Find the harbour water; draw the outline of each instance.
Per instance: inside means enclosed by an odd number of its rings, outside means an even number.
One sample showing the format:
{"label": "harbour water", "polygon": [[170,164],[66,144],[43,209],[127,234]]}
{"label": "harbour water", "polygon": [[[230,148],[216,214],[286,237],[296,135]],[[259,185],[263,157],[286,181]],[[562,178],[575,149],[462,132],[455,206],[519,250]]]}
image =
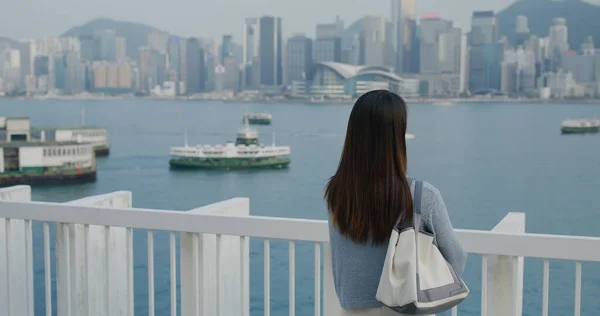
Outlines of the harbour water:
{"label": "harbour water", "polygon": [[[250,214],[259,215],[317,219],[325,219],[326,212],[322,198],[324,184],[337,166],[351,105],[251,104],[204,102],[132,100],[108,101],[23,101],[0,99],[0,116],[28,116],[38,125],[78,125],[81,119],[81,105],[86,107],[86,124],[107,127],[110,134],[111,157],[98,159],[98,179],[96,183],[57,187],[37,187],[33,189],[33,200],[60,202],[120,190],[133,191],[134,207],[186,210],[233,197],[250,197]],[[600,135],[561,135],[560,124],[566,117],[592,117],[600,113],[600,104],[551,104],[485,103],[444,106],[425,104],[409,105],[409,132],[416,136],[408,142],[410,174],[433,184],[442,192],[453,223],[457,228],[489,230],[509,212],[526,212],[528,232],[596,236],[600,236],[600,210],[597,198],[600,185]],[[233,139],[246,109],[256,112],[273,113],[273,126],[258,126],[262,143],[271,143],[271,131],[276,131],[276,143],[292,147],[292,163],[288,169],[259,171],[170,171],[168,165],[169,146],[182,145],[187,127],[189,144],[214,144]],[[573,308],[575,264],[571,262],[551,261],[550,315],[572,315]],[[313,246],[308,244],[296,245],[296,315],[310,315],[313,309]],[[271,242],[272,315],[287,315],[288,281],[287,242]],[[156,315],[167,315],[169,310],[169,272],[168,234],[159,231],[155,236]],[[134,234],[135,315],[147,315],[146,239],[144,231]],[[542,299],[542,260],[528,259],[525,264],[524,315],[540,315]],[[600,311],[600,265],[583,264],[582,315],[597,315]],[[262,315],[263,297],[262,242],[254,239],[251,244],[251,315]],[[475,315],[480,308],[480,256],[470,255],[464,277],[474,293],[460,308],[460,315]],[[34,232],[36,302],[44,294],[42,234],[39,225]],[[43,304],[36,304],[36,315],[43,315]]]}

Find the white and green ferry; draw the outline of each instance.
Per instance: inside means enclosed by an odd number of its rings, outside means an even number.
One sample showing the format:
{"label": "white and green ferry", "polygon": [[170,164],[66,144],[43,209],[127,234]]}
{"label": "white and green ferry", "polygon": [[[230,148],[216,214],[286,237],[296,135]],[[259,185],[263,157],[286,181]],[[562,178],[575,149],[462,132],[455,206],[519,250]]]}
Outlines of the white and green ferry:
{"label": "white and green ferry", "polygon": [[249,125],[250,124],[257,125],[270,125],[272,120],[272,114],[268,113],[248,113],[243,117],[243,121],[248,120]]}
{"label": "white and green ferry", "polygon": [[243,126],[238,130],[235,142],[226,142],[225,144],[188,146],[186,141],[184,146],[180,147],[172,147],[170,153],[171,158],[170,163],[171,168],[194,169],[242,169],[265,168],[278,168],[287,167],[291,161],[290,157],[291,151],[289,146],[276,146],[274,140],[271,146],[259,144],[258,131],[249,127],[248,119],[246,118]]}
{"label": "white and green ferry", "polygon": [[561,130],[562,134],[577,134],[592,133],[596,133],[600,132],[600,120],[596,119],[578,119],[576,120],[567,120],[562,123]]}

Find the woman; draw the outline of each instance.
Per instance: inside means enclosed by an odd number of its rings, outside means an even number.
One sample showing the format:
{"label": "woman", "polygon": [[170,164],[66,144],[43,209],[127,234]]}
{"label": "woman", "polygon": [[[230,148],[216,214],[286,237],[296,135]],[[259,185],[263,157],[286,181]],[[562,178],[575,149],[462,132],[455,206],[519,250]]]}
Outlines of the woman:
{"label": "woman", "polygon": [[[330,179],[325,190],[325,199],[329,209],[330,236],[334,282],[343,315],[399,315],[376,300],[376,294],[386,254],[389,238],[397,219],[412,224],[413,214],[411,192],[415,186],[406,177],[407,159],[405,137],[407,122],[407,107],[402,98],[390,91],[379,90],[366,93],[357,100],[350,115],[344,147],[337,171]],[[466,260],[466,254],[456,237],[440,192],[432,184],[424,183],[422,194],[422,229],[434,234],[439,250],[458,275],[462,274]]]}

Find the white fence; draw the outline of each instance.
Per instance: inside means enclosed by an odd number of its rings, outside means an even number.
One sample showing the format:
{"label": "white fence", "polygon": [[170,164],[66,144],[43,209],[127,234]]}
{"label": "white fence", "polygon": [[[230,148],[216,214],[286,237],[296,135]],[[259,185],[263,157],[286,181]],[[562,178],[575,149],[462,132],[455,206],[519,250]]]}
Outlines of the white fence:
{"label": "white fence", "polygon": [[[154,244],[153,231],[169,231],[170,287],[171,316],[177,315],[177,268],[180,273],[181,315],[249,315],[249,238],[264,239],[264,315],[271,315],[270,240],[287,240],[289,244],[289,315],[295,315],[296,264],[296,242],[314,242],[314,315],[335,315],[340,308],[334,291],[328,240],[328,224],[323,221],[249,216],[249,199],[233,199],[186,212],[132,208],[131,192],[122,192],[90,197],[62,204],[31,202],[31,190],[27,185],[0,189],[0,239],[0,315],[15,316],[34,315],[34,302],[45,305],[46,315],[52,315],[50,245],[54,241],[56,249],[56,286],[58,315],[134,315],[133,229],[148,230],[148,315],[155,315],[154,280]],[[525,233],[525,214],[510,213],[491,231],[457,230],[460,239],[468,252],[482,255],[481,315],[522,315],[523,291],[523,257],[544,258],[543,315],[548,316],[549,260],[562,259],[576,261],[575,316],[581,315],[581,261],[600,261],[600,251],[589,251],[600,248],[600,238],[531,234]],[[43,223],[45,297],[34,297],[33,278],[32,221]],[[176,233],[180,234],[180,261],[176,260]],[[56,238],[51,242],[49,225],[56,225]]]}

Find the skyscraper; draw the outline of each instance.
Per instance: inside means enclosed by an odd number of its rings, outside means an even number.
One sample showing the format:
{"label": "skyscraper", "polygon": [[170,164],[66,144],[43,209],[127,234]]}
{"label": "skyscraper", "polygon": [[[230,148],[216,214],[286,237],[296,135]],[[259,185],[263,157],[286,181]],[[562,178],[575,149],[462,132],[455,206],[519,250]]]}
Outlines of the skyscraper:
{"label": "skyscraper", "polygon": [[463,55],[463,38],[462,29],[454,25],[445,32],[439,35],[439,69],[441,73],[461,74],[463,63],[462,59]]}
{"label": "skyscraper", "polygon": [[242,42],[243,50],[243,65],[251,65],[254,57],[258,57],[259,53],[259,41],[260,37],[259,28],[259,22],[257,18],[247,18],[244,24],[243,35],[243,44]]}
{"label": "skyscraper", "polygon": [[445,33],[450,29],[451,23],[441,18],[439,14],[425,14],[421,17],[419,37],[420,35],[420,73],[440,73],[440,36]]}
{"label": "skyscraper", "polygon": [[280,17],[264,16],[260,18],[260,51],[259,55],[260,61],[260,68],[261,84],[268,86],[277,86],[282,85],[283,81],[282,48],[282,21]]}
{"label": "skyscraper", "polygon": [[313,57],[315,62],[341,62],[342,56],[342,36],[344,29],[344,24],[338,16],[336,22],[328,24],[318,24],[316,27],[316,39],[313,46]]}
{"label": "skyscraper", "polygon": [[190,94],[205,92],[205,82],[206,78],[205,71],[205,57],[204,51],[199,40],[194,38],[188,39],[186,44],[187,74],[187,93]]}
{"label": "skyscraper", "polygon": [[288,40],[286,54],[286,84],[290,84],[294,81],[306,80],[311,67],[313,63],[312,53],[313,49],[312,44],[313,44],[311,39],[303,35],[296,35]]}
{"label": "skyscraper", "polygon": [[84,35],[79,37],[80,42],[81,54],[81,59],[86,61],[90,61],[94,60],[94,58],[95,40],[93,36],[88,36]]}
{"label": "skyscraper", "polygon": [[382,16],[365,16],[363,19],[363,30],[361,33],[360,38],[361,44],[360,63],[364,65],[373,66],[385,66],[386,46],[385,42],[386,38],[386,19]]}
{"label": "skyscraper", "polygon": [[232,37],[231,35],[223,35],[222,39],[221,50],[221,64],[225,65],[225,61],[224,63],[226,57],[231,57],[233,56]]}
{"label": "skyscraper", "polygon": [[116,61],[120,62],[125,61],[127,60],[127,56],[126,39],[123,37],[116,37],[115,49],[117,50],[115,51],[116,57]]}
{"label": "skyscraper", "polygon": [[232,56],[225,56],[223,62],[223,67],[224,71],[223,78],[223,89],[232,91],[237,92],[239,87],[238,78],[239,80],[239,67],[234,57]]}
{"label": "skyscraper", "polygon": [[392,27],[393,49],[396,55],[396,62],[395,69],[396,73],[409,72],[413,72],[418,67],[414,64],[416,61],[415,51],[416,23],[416,0],[391,0],[392,14]]}
{"label": "skyscraper", "polygon": [[162,54],[165,54],[167,49],[167,43],[169,38],[169,34],[163,31],[155,30],[153,30],[148,34],[147,43],[149,47],[153,50],[158,52]]}
{"label": "skyscraper", "polygon": [[53,56],[52,60],[53,64],[54,87],[55,89],[61,90],[65,90],[66,86],[66,64],[65,55],[58,55]]}
{"label": "skyscraper", "polygon": [[549,31],[550,57],[554,59],[559,59],[561,55],[565,53],[569,49],[568,36],[568,29],[566,19],[562,18],[555,18],[553,21],[553,25]]}
{"label": "skyscraper", "polygon": [[138,89],[143,92],[149,92],[153,86],[151,82],[152,78],[151,61],[151,49],[148,47],[140,48],[139,63],[139,85]]}
{"label": "skyscraper", "polygon": [[471,47],[469,61],[469,88],[472,93],[483,90],[501,90],[501,66],[503,47],[498,41],[498,27],[496,17],[493,11],[475,11],[472,17],[472,27],[470,37],[470,45]]}
{"label": "skyscraper", "polygon": [[73,93],[80,92],[84,90],[85,74],[85,70],[81,62],[80,56],[75,52],[70,52],[65,54],[66,75],[65,88],[65,93]]}
{"label": "skyscraper", "polygon": [[95,36],[96,40],[95,55],[95,60],[115,62],[117,59],[117,38],[115,30],[103,30],[101,31],[97,31]]}

